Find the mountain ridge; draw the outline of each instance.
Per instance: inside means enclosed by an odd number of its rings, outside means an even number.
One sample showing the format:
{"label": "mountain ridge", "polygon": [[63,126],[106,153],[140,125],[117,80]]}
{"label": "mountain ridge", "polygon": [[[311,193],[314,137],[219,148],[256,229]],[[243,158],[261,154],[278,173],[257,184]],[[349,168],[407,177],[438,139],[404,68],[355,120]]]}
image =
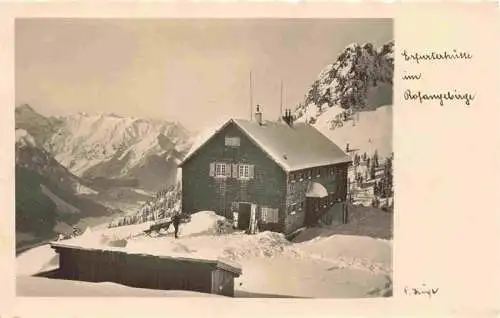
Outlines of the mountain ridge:
{"label": "mountain ridge", "polygon": [[119,211],[107,208],[89,199],[84,194],[97,192],[85,186],[81,180],[58,162],[45,150],[36,145],[35,138],[23,129],[16,129],[15,155],[16,221],[16,247],[47,239],[53,239],[58,232],[67,232],[71,230],[70,225],[75,224],[87,217],[102,217],[109,216]]}
{"label": "mountain ridge", "polygon": [[[370,43],[361,44],[355,43],[349,44],[337,57],[334,63],[329,64],[320,71],[317,79],[313,82],[305,95],[304,100],[294,109],[294,114],[297,119],[305,117],[309,118],[316,118],[330,107],[337,107],[354,111],[372,110],[379,106],[392,104],[392,90],[394,70],[394,41],[390,41],[377,49]],[[373,95],[373,91],[378,88],[382,91],[377,95],[382,95],[382,98],[369,98],[369,94]],[[370,102],[376,100],[376,103]]]}
{"label": "mountain ridge", "polygon": [[99,113],[95,114],[79,113],[54,117],[45,117],[36,112],[31,106],[26,104],[16,107],[16,128],[25,129],[35,140],[36,144],[51,154],[54,158],[75,175],[86,180],[98,179],[102,180],[106,179],[113,180],[119,179],[130,180],[136,180],[137,187],[150,191],[156,191],[164,187],[166,183],[171,183],[175,181],[176,165],[182,158],[189,148],[190,132],[177,121],[166,121],[158,119],[149,119],[134,117],[125,117],[112,113]]}

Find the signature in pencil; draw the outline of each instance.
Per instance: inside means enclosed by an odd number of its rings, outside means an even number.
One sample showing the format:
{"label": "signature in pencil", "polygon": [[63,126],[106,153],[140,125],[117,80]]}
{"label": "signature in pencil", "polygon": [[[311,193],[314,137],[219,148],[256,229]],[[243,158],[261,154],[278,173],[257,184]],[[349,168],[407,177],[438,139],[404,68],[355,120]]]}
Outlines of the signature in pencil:
{"label": "signature in pencil", "polygon": [[421,287],[408,287],[408,286],[404,288],[404,293],[409,296],[423,296],[427,295],[430,298],[438,293],[439,289],[440,288],[433,288],[426,286],[427,285],[423,283]]}

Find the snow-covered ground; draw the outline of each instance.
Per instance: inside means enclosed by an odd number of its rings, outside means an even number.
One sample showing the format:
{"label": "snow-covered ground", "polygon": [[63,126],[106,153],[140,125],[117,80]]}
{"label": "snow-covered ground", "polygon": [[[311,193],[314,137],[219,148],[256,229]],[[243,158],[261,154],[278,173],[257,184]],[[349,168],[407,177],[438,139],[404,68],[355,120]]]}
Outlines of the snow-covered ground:
{"label": "snow-covered ground", "polygon": [[47,270],[51,270],[57,268],[58,264],[58,257],[54,250],[48,245],[44,245],[29,250],[19,255],[16,260],[16,276],[28,276],[36,274]]}
{"label": "snow-covered ground", "polygon": [[[303,239],[298,243],[288,241],[281,233],[263,232],[252,236],[236,231],[227,231],[223,234],[218,234],[217,224],[222,218],[211,212],[200,212],[192,216],[192,221],[181,226],[180,238],[176,240],[171,233],[173,229],[152,237],[141,235],[142,231],[149,227],[149,223],[126,226],[117,228],[92,230],[77,238],[60,242],[66,244],[87,247],[116,249],[132,253],[146,253],[193,258],[221,258],[241,266],[244,274],[235,280],[235,296],[262,295],[329,298],[372,297],[388,295],[392,286],[391,278],[392,274],[391,241],[363,236],[339,235],[332,234],[330,229],[314,229],[315,233],[301,233]],[[37,281],[25,277],[40,271],[52,269],[57,261],[57,255],[47,246],[42,246],[21,254],[17,260],[17,275],[22,278],[18,281],[18,295],[32,292]],[[52,288],[49,280],[43,282],[44,289],[38,291],[44,296],[51,295],[61,287],[63,292],[65,287],[57,282]],[[127,239],[126,247],[111,247],[112,241]],[[72,282],[75,286],[82,283]],[[123,295],[128,295],[124,290]]]}
{"label": "snow-covered ground", "polygon": [[331,130],[330,120],[337,115],[339,107],[332,107],[328,109],[318,117],[318,121],[315,123],[315,127],[340,147],[345,148],[347,143],[349,143],[350,149],[354,150],[361,155],[365,152],[368,154],[373,154],[377,150],[381,158],[390,156],[393,150],[392,145],[392,105],[385,105],[370,111],[362,111],[353,116],[355,119],[353,126],[353,119],[343,123],[343,126]]}
{"label": "snow-covered ground", "polygon": [[386,240],[392,240],[393,236],[393,214],[389,213],[377,208],[360,206],[354,206],[350,205],[348,209],[348,224],[336,224],[328,225],[322,224],[316,227],[309,228],[299,234],[293,241],[296,242],[302,242],[311,240],[318,237],[325,237],[349,235],[359,237],[378,238]]}
{"label": "snow-covered ground", "polygon": [[16,284],[17,290],[22,291],[22,296],[38,296],[42,295],[45,297],[222,297],[217,295],[188,291],[155,290],[151,289],[134,288],[110,282],[94,283],[76,281],[60,280],[38,277],[23,276],[17,278]]}

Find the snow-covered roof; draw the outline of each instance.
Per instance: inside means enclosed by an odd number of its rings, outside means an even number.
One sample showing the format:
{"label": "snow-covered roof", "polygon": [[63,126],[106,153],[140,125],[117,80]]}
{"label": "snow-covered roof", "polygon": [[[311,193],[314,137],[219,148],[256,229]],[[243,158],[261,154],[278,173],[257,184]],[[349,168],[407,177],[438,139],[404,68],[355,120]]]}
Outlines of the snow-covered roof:
{"label": "snow-covered roof", "polygon": [[51,242],[50,245],[58,254],[60,250],[73,250],[96,251],[104,251],[121,253],[130,255],[153,256],[163,259],[169,259],[177,261],[187,261],[192,262],[213,264],[222,269],[231,272],[237,276],[242,275],[242,269],[240,264],[228,259],[219,257],[211,258],[195,257],[197,256],[189,257],[170,255],[163,255],[160,253],[156,253],[148,251],[144,251],[124,250],[123,248],[107,246],[83,246],[76,244],[64,244],[55,242]]}
{"label": "snow-covered roof", "polygon": [[207,138],[183,160],[181,166],[186,162],[215,135],[232,122],[238,127],[258,146],[265,152],[279,165],[286,171],[294,171],[308,168],[328,165],[347,162],[351,161],[344,151],[314,127],[305,123],[295,123],[291,126],[282,122],[266,121],[261,125],[254,121],[239,119],[230,119],[218,129],[215,130],[210,138]]}

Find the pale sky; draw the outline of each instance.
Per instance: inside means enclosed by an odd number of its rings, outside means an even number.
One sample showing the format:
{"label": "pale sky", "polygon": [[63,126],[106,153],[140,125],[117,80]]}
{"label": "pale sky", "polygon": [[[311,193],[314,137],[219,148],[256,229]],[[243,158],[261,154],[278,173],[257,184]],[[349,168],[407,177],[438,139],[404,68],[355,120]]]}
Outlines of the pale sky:
{"label": "pale sky", "polygon": [[332,19],[286,20],[274,19],[236,20],[113,19],[17,19],[16,24],[16,105],[27,103],[43,115],[61,115],[79,112],[111,112],[119,115],[181,121],[188,129],[198,130],[217,119],[220,115],[246,118],[250,117],[249,94],[249,72],[253,73],[253,102],[263,105],[264,119],[277,119],[280,107],[280,79],[284,82],[284,100],[287,107],[292,108],[302,101],[307,90],[323,68],[336,60],[337,55],[351,42],[372,43],[377,47],[393,39],[393,20],[346,20]]}

